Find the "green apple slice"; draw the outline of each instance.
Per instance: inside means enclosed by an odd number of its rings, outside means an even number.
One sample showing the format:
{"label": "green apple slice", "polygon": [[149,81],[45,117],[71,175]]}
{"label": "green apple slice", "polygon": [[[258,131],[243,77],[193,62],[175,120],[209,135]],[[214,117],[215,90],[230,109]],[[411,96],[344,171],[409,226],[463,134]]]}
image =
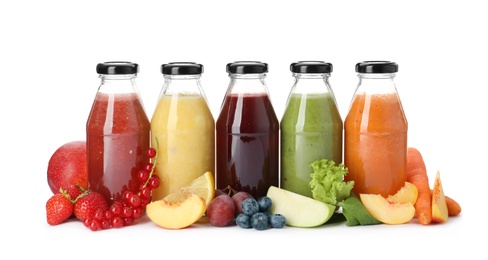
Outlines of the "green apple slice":
{"label": "green apple slice", "polygon": [[331,218],[336,208],[336,206],[325,203],[306,196],[273,186],[268,189],[267,196],[273,201],[269,211],[273,214],[282,214],[286,219],[286,223],[288,226],[301,227],[314,227],[322,225]]}

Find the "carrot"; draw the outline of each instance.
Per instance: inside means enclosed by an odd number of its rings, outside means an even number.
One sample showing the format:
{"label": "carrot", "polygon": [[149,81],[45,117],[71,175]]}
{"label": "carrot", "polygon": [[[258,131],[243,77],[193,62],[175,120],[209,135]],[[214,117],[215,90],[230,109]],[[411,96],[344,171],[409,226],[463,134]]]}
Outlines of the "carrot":
{"label": "carrot", "polygon": [[432,219],[432,214],[431,197],[428,177],[426,167],[422,156],[420,152],[415,148],[409,147],[407,150],[407,158],[406,177],[407,181],[413,184],[417,187],[418,191],[418,197],[416,202],[414,206],[415,207],[416,215],[421,225],[427,225],[431,223]]}
{"label": "carrot", "polygon": [[453,199],[447,196],[445,196],[446,201],[448,209],[448,212],[449,216],[456,216],[460,214],[461,212],[461,207],[459,203]]}
{"label": "carrot", "polygon": [[[459,203],[453,199],[445,195],[445,198],[447,206],[448,212],[448,216],[456,216],[460,214],[461,212],[461,207]],[[431,189],[431,193],[432,195],[432,191]]]}

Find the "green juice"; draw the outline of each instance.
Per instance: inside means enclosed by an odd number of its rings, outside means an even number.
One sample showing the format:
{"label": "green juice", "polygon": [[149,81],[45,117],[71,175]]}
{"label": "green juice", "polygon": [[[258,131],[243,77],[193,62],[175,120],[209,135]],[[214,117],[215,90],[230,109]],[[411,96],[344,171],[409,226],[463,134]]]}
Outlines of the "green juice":
{"label": "green juice", "polygon": [[311,171],[310,164],[315,161],[321,159],[326,159],[331,160],[337,163],[342,163],[342,146],[343,124],[334,98],[331,93],[311,94],[302,94],[292,93],[289,98],[287,106],[281,122],[281,188],[306,196],[312,197],[311,189],[309,185],[311,179],[310,175]]}

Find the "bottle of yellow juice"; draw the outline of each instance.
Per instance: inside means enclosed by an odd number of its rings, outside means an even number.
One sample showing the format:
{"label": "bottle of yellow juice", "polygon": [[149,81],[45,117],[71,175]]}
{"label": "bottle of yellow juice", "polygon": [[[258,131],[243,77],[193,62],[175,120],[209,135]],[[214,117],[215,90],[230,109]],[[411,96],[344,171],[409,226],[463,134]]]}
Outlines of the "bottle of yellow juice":
{"label": "bottle of yellow juice", "polygon": [[167,63],[161,66],[161,70],[164,77],[164,84],[155,110],[152,117],[151,124],[152,145],[158,152],[155,169],[161,180],[161,184],[153,193],[152,200],[158,200],[186,185],[208,171],[215,173],[215,121],[210,110],[203,90],[200,83],[200,79],[203,72],[203,65],[189,62]]}

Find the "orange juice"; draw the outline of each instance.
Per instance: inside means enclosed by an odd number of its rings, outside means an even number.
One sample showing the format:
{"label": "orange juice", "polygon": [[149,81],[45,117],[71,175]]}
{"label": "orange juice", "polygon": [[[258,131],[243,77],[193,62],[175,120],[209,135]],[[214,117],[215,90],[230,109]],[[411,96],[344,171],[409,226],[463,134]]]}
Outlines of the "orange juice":
{"label": "orange juice", "polygon": [[206,99],[203,95],[195,94],[163,94],[159,100],[151,121],[152,141],[152,146],[159,150],[156,162],[156,172],[161,180],[161,184],[157,189],[153,191],[153,200],[158,200],[186,185],[207,171],[215,173],[215,121],[207,105]]}
{"label": "orange juice", "polygon": [[407,147],[407,130],[408,126],[398,94],[394,91],[390,93],[369,94],[364,92],[355,95],[345,122],[344,163],[349,172],[345,179],[355,181],[353,192],[357,195],[361,193],[380,194],[385,197],[395,193],[405,184],[406,157]]}

